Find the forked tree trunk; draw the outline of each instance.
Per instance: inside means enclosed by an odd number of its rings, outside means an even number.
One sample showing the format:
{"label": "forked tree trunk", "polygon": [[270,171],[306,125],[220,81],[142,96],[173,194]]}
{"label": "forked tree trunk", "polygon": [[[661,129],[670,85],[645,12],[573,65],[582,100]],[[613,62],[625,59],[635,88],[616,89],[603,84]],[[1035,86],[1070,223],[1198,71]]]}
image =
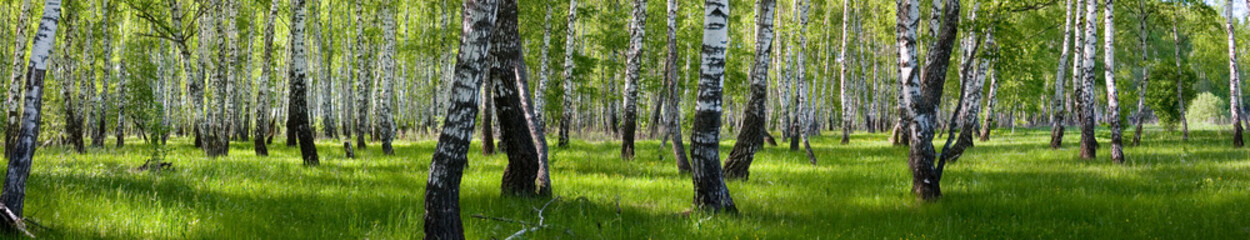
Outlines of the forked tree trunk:
{"label": "forked tree trunk", "polygon": [[304,164],[312,166],[319,164],[319,159],[315,145],[312,127],[309,118],[306,98],[307,94],[307,51],[305,31],[307,11],[306,0],[291,0],[292,12],[290,39],[291,53],[291,64],[289,76],[290,86],[289,112],[292,119],[294,129],[288,129],[288,131],[296,131]]}
{"label": "forked tree trunk", "polygon": [[[1066,0],[1066,12],[1063,44],[1055,78],[1055,93],[1052,100],[1052,117],[1051,115],[1052,128],[1050,146],[1053,150],[1061,147],[1064,133],[1066,97],[1064,88],[1064,84],[1066,80],[1065,74],[1068,68],[1068,55],[1069,49],[1072,44],[1068,41],[1074,36],[1072,30],[1074,19],[1078,18],[1073,15],[1073,0]],[[1079,42],[1080,37],[1075,37],[1075,42]],[[1076,55],[1079,56],[1079,51],[1078,49]],[[1077,75],[1074,70],[1073,75]]]}
{"label": "forked tree trunk", "polygon": [[18,136],[9,161],[2,193],[0,193],[0,202],[19,218],[23,216],[24,201],[26,194],[26,182],[30,173],[33,157],[38,146],[39,126],[41,124],[44,82],[50,57],[55,43],[57,26],[61,13],[61,0],[45,0],[42,17],[34,38],[26,75],[23,113]]}
{"label": "forked tree trunk", "polygon": [[[725,162],[724,173],[726,178],[748,180],[750,166],[753,161],[755,153],[763,147],[763,139],[766,134],[766,108],[769,65],[771,59],[774,36],[773,24],[776,0],[759,0],[756,6],[756,24],[755,57],[752,64],[750,94],[744,110],[744,117],[742,129],[739,133],[737,141]],[[675,44],[670,43],[670,53],[675,51]],[[675,40],[670,36],[670,41]]]}
{"label": "forked tree trunk", "polygon": [[431,162],[426,188],[424,206],[425,211],[424,220],[425,239],[464,239],[463,226],[461,222],[459,205],[460,185],[472,136],[477,112],[478,93],[489,66],[487,58],[490,47],[490,37],[494,22],[496,7],[494,0],[464,0],[463,16],[464,32],[461,36],[460,49],[456,64],[454,85],[449,99],[451,106],[447,112],[443,128]]}
{"label": "forked tree trunk", "polygon": [[[1113,0],[1106,0],[1104,13],[1105,19],[1104,34],[1105,72],[1105,83],[1107,91],[1107,108],[1111,133],[1111,158],[1113,162],[1118,163],[1125,162],[1122,144],[1122,129],[1121,129],[1118,99],[1118,94],[1115,81],[1114,20]],[[1236,68],[1234,62],[1233,73],[1235,79]]]}
{"label": "forked tree trunk", "polygon": [[940,182],[945,165],[944,161],[935,162],[936,152],[931,144],[938,116],[936,112],[945,83],[946,71],[950,63],[951,52],[956,41],[960,6],[958,0],[942,0],[940,5],[935,3],[934,11],[934,22],[941,18],[941,23],[936,32],[935,40],[928,52],[922,76],[918,76],[915,49],[916,30],[919,19],[918,0],[901,0],[898,9],[909,9],[905,11],[898,11],[898,41],[900,45],[900,65],[904,86],[908,106],[907,110],[911,120],[908,127],[912,133],[908,164],[913,176],[912,191],[919,199],[931,201],[941,197]]}
{"label": "forked tree trunk", "polygon": [[702,59],[694,124],[692,130],[692,176],[695,193],[694,206],[698,209],[714,212],[737,212],[736,207],[724,181],[718,154],[722,110],[721,106],[726,53],[727,49],[730,11],[729,0],[706,0],[704,14],[703,46],[701,53]]}
{"label": "forked tree trunk", "polygon": [[1080,158],[1091,159],[1095,158],[1098,145],[1094,136],[1096,124],[1095,117],[1095,112],[1096,104],[1094,96],[1094,73],[1096,50],[1096,42],[1097,0],[1086,0],[1085,15],[1085,36],[1080,43],[1083,48],[1082,61],[1082,70],[1079,95],[1077,96],[1079,108],[1082,114],[1079,114],[1081,125]]}
{"label": "forked tree trunk", "polygon": [[632,20],[629,25],[630,38],[627,52],[626,67],[625,95],[624,100],[624,121],[622,130],[622,137],[621,158],[628,160],[632,160],[634,156],[635,148],[634,144],[637,127],[637,115],[638,81],[641,69],[643,49],[643,39],[645,35],[646,9],[646,0],[633,0]]}
{"label": "forked tree trunk", "polygon": [[504,151],[508,157],[508,163],[504,171],[500,186],[504,195],[531,196],[537,193],[536,179],[539,168],[538,153],[528,123],[526,107],[522,105],[518,85],[519,78],[525,78],[518,71],[524,68],[518,24],[518,5],[516,0],[499,0],[494,25],[491,35],[491,47],[489,53],[495,64],[490,69],[490,78],[494,81],[493,88],[496,111],[498,115]]}

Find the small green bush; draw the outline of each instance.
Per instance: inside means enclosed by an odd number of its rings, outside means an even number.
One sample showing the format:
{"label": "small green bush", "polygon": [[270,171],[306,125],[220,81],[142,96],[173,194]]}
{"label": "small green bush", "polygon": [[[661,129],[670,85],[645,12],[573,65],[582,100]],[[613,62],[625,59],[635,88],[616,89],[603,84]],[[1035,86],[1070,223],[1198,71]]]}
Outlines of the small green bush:
{"label": "small green bush", "polygon": [[1222,121],[1228,117],[1229,113],[1226,100],[1209,92],[1205,92],[1198,95],[1189,106],[1186,115],[1187,119],[1194,121],[1199,121],[1213,124],[1218,121]]}

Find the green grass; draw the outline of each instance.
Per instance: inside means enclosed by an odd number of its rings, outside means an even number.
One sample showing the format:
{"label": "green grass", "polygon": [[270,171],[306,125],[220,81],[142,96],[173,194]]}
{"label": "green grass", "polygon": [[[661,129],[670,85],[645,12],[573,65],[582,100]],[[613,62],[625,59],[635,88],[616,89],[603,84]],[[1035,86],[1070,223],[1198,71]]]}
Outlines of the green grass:
{"label": "green grass", "polygon": [[[768,147],[759,153],[749,181],[732,181],[727,184],[741,213],[736,215],[680,214],[690,209],[693,193],[689,175],[679,174],[667,153],[656,141],[641,141],[636,161],[620,161],[616,142],[574,142],[570,149],[551,148],[556,201],[545,211],[546,223],[557,227],[526,236],[541,239],[960,239],[973,238],[1010,239],[1248,239],[1250,233],[1250,150],[1230,148],[1228,131],[1194,130],[1189,142],[1181,143],[1178,134],[1151,128],[1142,146],[1126,148],[1129,164],[1109,164],[1107,134],[1101,131],[1098,160],[1077,160],[1077,132],[1068,131],[1063,150],[1048,149],[1048,130],[997,131],[992,142],[979,142],[960,161],[949,166],[943,184],[945,197],[936,203],[917,202],[909,192],[910,176],[905,164],[906,149],[887,145],[884,134],[856,134],[851,145],[839,145],[832,132],[812,140],[820,165],[811,167],[803,154],[780,147]],[[39,150],[29,182],[26,215],[51,229],[35,231],[43,239],[407,239],[421,238],[425,179],[435,141],[397,142],[397,156],[383,156],[376,144],[361,153],[362,159],[343,159],[341,149],[326,141],[319,145],[322,166],[302,167],[297,149],[271,144],[272,157],[254,157],[249,143],[234,143],[229,158],[207,159],[185,139],[176,140],[170,157],[176,169],[159,173],[135,172],[151,150],[142,143],[123,149],[90,149],[89,155],[78,155],[58,146]],[[476,146],[471,149],[462,187],[462,213],[468,239],[501,239],[521,229],[519,225],[470,217],[475,214],[537,222],[535,209],[549,200],[500,197],[499,185],[506,158],[502,154],[483,158]],[[722,143],[722,158],[733,144],[731,139]]]}

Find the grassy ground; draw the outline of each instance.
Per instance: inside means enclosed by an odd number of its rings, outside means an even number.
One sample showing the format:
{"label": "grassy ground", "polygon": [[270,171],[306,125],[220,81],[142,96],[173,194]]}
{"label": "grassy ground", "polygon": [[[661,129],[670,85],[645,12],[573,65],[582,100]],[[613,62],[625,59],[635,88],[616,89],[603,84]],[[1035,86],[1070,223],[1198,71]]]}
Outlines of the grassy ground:
{"label": "grassy ground", "polygon": [[[998,131],[991,142],[981,143],[949,167],[943,184],[945,197],[937,203],[917,203],[909,192],[910,177],[905,164],[905,148],[889,147],[883,134],[857,134],[850,145],[839,145],[835,136],[813,138],[819,165],[811,166],[802,154],[773,146],[761,151],[752,169],[752,180],[728,184],[741,213],[737,215],[681,215],[691,207],[692,191],[690,176],[679,173],[656,141],[640,141],[636,161],[620,161],[616,142],[574,142],[570,149],[551,149],[555,195],[560,197],[545,212],[546,222],[557,227],[528,236],[541,239],[957,239],[969,238],[1192,239],[1250,239],[1250,149],[1232,150],[1227,131],[1195,131],[1188,143],[1179,142],[1179,134],[1149,130],[1143,146],[1126,148],[1129,164],[1109,164],[1105,132],[1098,137],[1103,144],[1097,160],[1077,160],[1077,132],[1068,131],[1063,150],[1047,149],[1048,130],[1019,130],[1013,133]],[[362,152],[363,158],[343,159],[341,150],[328,142],[319,145],[322,166],[302,167],[297,149],[272,144],[272,157],[254,157],[249,143],[235,143],[228,158],[208,159],[180,138],[170,156],[177,168],[157,174],[133,171],[152,151],[140,143],[124,149],[91,149],[89,155],[78,155],[57,147],[39,149],[29,183],[26,214],[51,229],[35,231],[43,239],[408,239],[421,237],[424,185],[434,141],[397,143],[397,156],[383,156],[377,144]],[[520,225],[470,217],[475,214],[536,222],[535,209],[549,200],[500,197],[499,182],[507,159],[501,155],[483,157],[474,145],[462,187],[462,206],[466,235],[471,239],[504,238],[521,229]],[[722,143],[722,157],[726,155],[733,141]]]}

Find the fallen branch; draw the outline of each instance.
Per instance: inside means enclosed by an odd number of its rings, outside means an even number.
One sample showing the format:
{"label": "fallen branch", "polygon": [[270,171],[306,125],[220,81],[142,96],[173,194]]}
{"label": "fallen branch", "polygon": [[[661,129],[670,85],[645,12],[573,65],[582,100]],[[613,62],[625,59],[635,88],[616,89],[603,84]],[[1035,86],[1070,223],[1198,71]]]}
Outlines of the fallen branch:
{"label": "fallen branch", "polygon": [[35,238],[35,236],[27,230],[25,225],[23,219],[15,215],[6,205],[0,204],[0,209],[3,213],[3,219],[10,227],[19,231],[23,233],[27,236],[31,238]]}
{"label": "fallen branch", "polygon": [[[521,238],[525,233],[533,232],[552,227],[545,224],[545,218],[543,215],[544,211],[554,202],[561,198],[557,197],[544,204],[542,208],[531,208],[537,212],[539,220],[537,224],[535,224],[519,220],[497,217],[487,216],[480,214],[475,214],[471,217],[482,219],[498,221],[523,225],[523,228],[505,239],[505,240]],[[564,232],[572,236],[576,236],[567,228]]]}

